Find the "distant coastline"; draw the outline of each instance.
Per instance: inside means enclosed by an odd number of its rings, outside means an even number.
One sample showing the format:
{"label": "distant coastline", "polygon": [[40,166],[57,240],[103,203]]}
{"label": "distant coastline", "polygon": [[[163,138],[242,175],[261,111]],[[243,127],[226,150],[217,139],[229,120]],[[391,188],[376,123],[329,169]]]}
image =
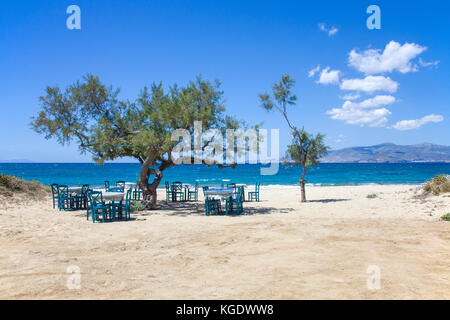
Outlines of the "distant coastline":
{"label": "distant coastline", "polygon": [[[390,142],[371,146],[361,146],[330,150],[327,155],[321,159],[321,163],[337,164],[352,163],[357,164],[361,164],[365,163],[369,164],[394,163],[450,163],[450,146],[437,145],[429,143],[424,143],[413,145],[397,145]],[[36,164],[43,163],[75,163],[79,164],[86,163],[95,163],[93,162],[47,162],[35,161],[27,159],[12,159],[10,160],[0,160],[0,164],[13,163],[19,164],[24,163],[32,163]],[[121,161],[105,162],[105,163],[128,164],[137,164],[140,162],[134,161]],[[281,164],[284,161],[275,161]]]}
{"label": "distant coastline", "polygon": [[330,151],[321,161],[324,163],[450,163],[450,146],[435,145],[429,143],[425,143],[413,145],[398,145],[391,143],[382,144],[371,146],[353,147]]}

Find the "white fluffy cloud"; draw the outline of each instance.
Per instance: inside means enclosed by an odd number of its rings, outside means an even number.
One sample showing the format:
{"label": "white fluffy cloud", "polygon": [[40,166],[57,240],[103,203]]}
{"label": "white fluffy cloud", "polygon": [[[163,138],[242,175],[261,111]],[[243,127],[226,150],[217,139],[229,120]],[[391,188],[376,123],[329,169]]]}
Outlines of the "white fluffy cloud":
{"label": "white fluffy cloud", "polygon": [[362,79],[344,79],[339,87],[343,90],[351,90],[369,92],[381,91],[385,91],[393,93],[397,91],[398,87],[398,82],[394,81],[388,77],[380,76],[368,76]]}
{"label": "white fluffy cloud", "polygon": [[372,110],[358,109],[336,108],[328,111],[327,110],[327,114],[331,116],[332,119],[336,120],[340,120],[344,121],[349,124],[359,125],[363,126],[366,125],[374,127],[384,126],[388,120],[386,117],[392,113],[388,109],[384,108],[374,109]]}
{"label": "white fluffy cloud", "polygon": [[363,126],[366,125],[374,127],[379,126],[383,126],[388,122],[387,116],[392,113],[386,108],[379,108],[377,107],[390,105],[396,101],[395,97],[387,95],[381,95],[359,102],[345,101],[341,108],[335,108],[326,112],[332,119],[344,121],[349,124],[359,125]]}
{"label": "white fluffy cloud", "polygon": [[320,71],[320,65],[317,65],[315,68],[311,69],[308,73],[308,77],[310,77],[310,78],[314,76],[316,73]]}
{"label": "white fluffy cloud", "polygon": [[328,27],[323,23],[321,23],[318,25],[320,30],[327,33],[329,36],[333,36],[334,35],[339,31],[337,27],[334,26]]}
{"label": "white fluffy cloud", "polygon": [[412,43],[406,43],[402,45],[399,43],[391,40],[385,47],[384,51],[382,52],[378,49],[371,49],[358,53],[354,48],[349,55],[349,65],[356,68],[358,70],[367,74],[372,74],[390,72],[396,70],[402,73],[407,73],[413,71],[417,71],[417,65],[410,62],[428,48]]}
{"label": "white fluffy cloud", "polygon": [[340,71],[338,70],[330,70],[330,67],[327,67],[323,69],[320,75],[320,77],[317,83],[324,84],[338,84],[339,82],[339,77]]}
{"label": "white fluffy cloud", "polygon": [[395,97],[388,95],[377,95],[377,96],[365,100],[361,102],[359,102],[345,101],[343,105],[344,108],[375,108],[381,106],[386,106],[392,104],[396,101]]}
{"label": "white fluffy cloud", "polygon": [[433,123],[442,122],[444,119],[444,117],[440,115],[431,114],[420,119],[412,120],[404,120],[397,122],[395,125],[391,126],[395,129],[404,131],[409,130],[417,129],[424,125],[428,123]]}

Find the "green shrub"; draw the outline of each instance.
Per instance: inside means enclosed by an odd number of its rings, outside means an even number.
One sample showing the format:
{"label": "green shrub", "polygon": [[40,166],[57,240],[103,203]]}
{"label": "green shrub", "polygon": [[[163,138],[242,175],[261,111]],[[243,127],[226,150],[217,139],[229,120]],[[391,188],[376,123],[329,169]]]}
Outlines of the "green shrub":
{"label": "green shrub", "polygon": [[450,221],[450,213],[448,213],[444,215],[441,217],[441,220],[448,221]]}
{"label": "green shrub", "polygon": [[369,199],[373,199],[378,197],[379,196],[375,193],[374,193],[367,195],[368,200]]}
{"label": "green shrub", "polygon": [[427,193],[431,193],[434,195],[441,195],[439,194],[450,192],[450,179],[448,175],[437,175],[437,176],[429,180],[423,187],[424,192]]}
{"label": "green shrub", "polygon": [[131,212],[140,211],[146,210],[145,209],[145,205],[140,202],[136,201],[132,201],[130,205]]}

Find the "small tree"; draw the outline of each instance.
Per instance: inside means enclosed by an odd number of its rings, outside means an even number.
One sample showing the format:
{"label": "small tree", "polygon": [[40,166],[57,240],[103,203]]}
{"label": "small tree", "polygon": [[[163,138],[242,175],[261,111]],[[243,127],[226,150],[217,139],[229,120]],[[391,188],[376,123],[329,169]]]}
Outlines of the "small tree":
{"label": "small tree", "polygon": [[302,130],[299,135],[292,135],[292,142],[288,147],[284,162],[287,167],[294,166],[302,166],[302,171],[301,178],[299,182],[301,187],[301,202],[306,202],[306,197],[305,186],[307,182],[305,179],[306,169],[310,169],[314,165],[318,165],[321,157],[327,153],[328,147],[324,145],[324,135],[319,133],[315,136],[312,135]]}
{"label": "small tree", "polygon": [[[203,81],[200,77],[181,88],[175,85],[165,92],[161,83],[152,85],[150,89],[144,88],[135,102],[123,101],[118,100],[119,90],[104,86],[96,76],[88,75],[81,81],[69,86],[63,92],[57,87],[47,87],[45,96],[40,97],[41,110],[37,117],[33,118],[31,125],[36,132],[44,134],[46,139],[55,138],[63,145],[73,141],[77,142],[82,153],[90,152],[97,163],[124,157],[131,157],[136,159],[142,164],[138,184],[143,191],[144,201],[148,209],[156,209],[157,191],[165,170],[177,164],[172,160],[172,150],[179,141],[172,141],[172,133],[178,129],[187,130],[194,141],[194,122],[199,121],[202,125],[202,130],[215,129],[223,133],[228,129],[235,129],[241,124],[224,114],[225,108],[223,104],[219,80],[214,83]],[[204,159],[193,153],[192,158],[197,163],[215,164],[219,166],[234,166],[234,164],[225,165],[219,161],[206,163]],[[200,150],[206,148],[210,142],[200,138]]]}
{"label": "small tree", "polygon": [[306,202],[306,197],[305,186],[307,182],[305,179],[306,169],[318,164],[321,157],[327,152],[328,148],[324,144],[324,135],[319,133],[315,137],[305,132],[303,128],[300,130],[292,124],[288,117],[287,110],[287,106],[296,104],[297,97],[291,92],[295,84],[295,80],[291,79],[289,75],[283,75],[280,82],[273,84],[273,98],[268,94],[260,94],[259,96],[262,107],[268,111],[275,109],[282,114],[288,125],[291,131],[292,139],[292,143],[288,147],[285,162],[288,166],[302,166],[302,171],[301,178],[299,182],[301,189],[301,202]]}

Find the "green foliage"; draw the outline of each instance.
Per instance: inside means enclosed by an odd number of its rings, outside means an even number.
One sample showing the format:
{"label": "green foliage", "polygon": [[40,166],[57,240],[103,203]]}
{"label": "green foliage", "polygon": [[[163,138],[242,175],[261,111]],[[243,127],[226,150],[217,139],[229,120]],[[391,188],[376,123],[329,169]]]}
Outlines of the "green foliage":
{"label": "green foliage", "polygon": [[48,186],[44,186],[44,185],[37,181],[31,180],[33,181],[28,181],[12,176],[0,174],[0,194],[7,196],[12,196],[17,193],[22,193],[26,194],[30,196],[37,197],[43,196],[48,194],[52,190]]}
{"label": "green foliage", "polygon": [[292,166],[298,166],[302,165],[309,169],[314,165],[318,165],[320,160],[326,153],[329,148],[324,144],[324,135],[319,133],[315,136],[307,133],[307,132],[303,130],[297,134],[292,136],[292,143],[288,147],[284,161],[287,167]]}
{"label": "green foliage", "polygon": [[428,181],[423,187],[424,192],[427,193],[431,193],[434,195],[439,195],[443,193],[447,193],[450,192],[450,179],[448,175],[438,175]]}
{"label": "green foliage", "polygon": [[31,124],[34,130],[39,133],[44,134],[47,139],[56,138],[62,145],[75,140],[83,151],[90,151],[98,162],[127,156],[136,158],[143,161],[149,157],[150,162],[154,163],[168,158],[168,154],[177,142],[171,141],[171,135],[174,129],[187,129],[192,133],[195,121],[202,121],[204,131],[213,128],[224,130],[238,124],[231,118],[224,116],[223,93],[220,89],[220,82],[211,83],[200,78],[190,82],[186,87],[181,88],[176,85],[165,91],[161,83],[157,84],[152,84],[150,88],[145,87],[135,102],[123,101],[118,100],[119,90],[108,87],[101,83],[98,77],[87,75],[82,82],[77,82],[69,87],[63,92],[57,87],[48,87],[46,91],[47,95],[40,98],[42,109],[38,116],[34,118]]}
{"label": "green foliage", "polygon": [[286,107],[289,105],[295,105],[297,99],[296,95],[292,94],[292,89],[296,83],[295,79],[291,79],[290,75],[287,74],[282,76],[281,80],[273,85],[273,96],[275,100],[278,104],[273,103],[269,94],[260,94],[259,96],[261,104],[263,108],[269,111],[275,108],[284,114],[288,113]]}
{"label": "green foliage", "polygon": [[441,215],[441,220],[446,221],[450,221],[450,213],[448,213],[446,214],[442,216]]}
{"label": "green foliage", "polygon": [[373,199],[378,197],[379,196],[375,193],[371,193],[373,194],[368,194],[367,197],[369,199]]}
{"label": "green foliage", "polygon": [[[83,152],[90,152],[97,163],[124,157],[132,157],[139,160],[148,179],[152,173],[159,178],[154,184],[159,184],[162,171],[174,165],[171,156],[171,151],[178,141],[172,141],[172,132],[177,129],[187,129],[193,141],[194,121],[201,121],[203,130],[216,129],[223,133],[228,129],[234,129],[243,124],[224,114],[223,93],[220,88],[222,83],[205,81],[199,77],[182,88],[176,85],[165,89],[161,83],[154,83],[149,87],[145,87],[134,102],[119,100],[119,90],[112,87],[106,87],[96,76],[88,75],[81,80],[69,86],[63,91],[56,87],[47,87],[45,96],[40,97],[41,110],[37,117],[33,118],[31,125],[34,130],[49,139],[54,138],[63,145],[75,141]],[[159,166],[157,170],[148,167]],[[204,148],[208,142],[202,141]]]}
{"label": "green foliage", "polygon": [[132,201],[130,204],[130,208],[131,212],[142,211],[146,209],[145,205],[140,202],[136,201]]}

